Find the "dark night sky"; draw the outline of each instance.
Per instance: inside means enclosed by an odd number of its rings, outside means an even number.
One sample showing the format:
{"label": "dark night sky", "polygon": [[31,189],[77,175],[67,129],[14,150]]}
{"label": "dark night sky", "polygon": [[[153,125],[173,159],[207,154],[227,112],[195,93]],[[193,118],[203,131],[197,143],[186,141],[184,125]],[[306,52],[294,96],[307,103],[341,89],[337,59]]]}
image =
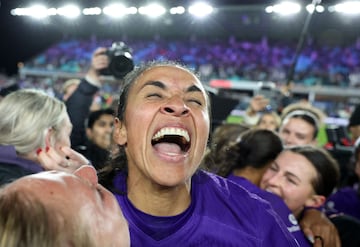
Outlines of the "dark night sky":
{"label": "dark night sky", "polygon": [[[304,20],[304,16],[292,23],[278,23],[271,26],[266,19],[259,18],[258,14],[252,14],[248,11],[243,10],[240,14],[228,14],[224,17],[219,15],[216,19],[206,21],[206,23],[184,23],[184,27],[165,26],[156,24],[149,26],[140,25],[129,29],[121,25],[113,26],[101,21],[100,18],[90,17],[91,19],[71,23],[63,21],[53,20],[48,23],[36,23],[28,18],[20,17],[14,17],[10,15],[10,9],[17,7],[26,7],[32,0],[2,0],[0,8],[0,30],[1,34],[0,43],[0,73],[13,74],[17,73],[17,62],[26,60],[37,54],[52,44],[57,42],[66,36],[74,36],[85,37],[89,36],[93,33],[105,35],[109,35],[121,32],[129,33],[131,35],[154,35],[155,33],[172,32],[177,35],[189,36],[189,34],[194,33],[205,36],[212,34],[214,36],[228,35],[235,32],[237,36],[245,38],[250,37],[256,38],[260,37],[262,33],[266,35],[272,35],[277,38],[286,37],[295,39],[299,36]],[[209,0],[215,6],[231,6],[232,9],[242,6],[250,7],[265,3],[269,4],[277,1],[263,0],[249,0],[245,1],[239,0],[235,1]],[[314,22],[311,28],[312,35],[322,35],[327,38],[326,34],[330,31],[334,29],[332,22],[322,16],[322,23],[314,18]],[[353,38],[360,34],[342,27],[335,28],[331,37],[339,37],[349,35]],[[83,0],[76,3],[86,3],[86,6],[91,6],[91,3],[99,3],[99,1],[91,0]],[[359,18],[352,27],[359,31]],[[131,1],[134,5],[150,1],[136,1]],[[191,2],[195,1],[176,1],[177,4]],[[240,15],[244,23],[240,24],[238,20]],[[52,4],[56,1],[43,1],[45,3]],[[330,0],[324,1],[321,3],[337,2]],[[55,3],[60,5],[63,0],[59,0]],[[339,20],[333,20],[333,22],[339,24]],[[339,35],[337,30],[344,32]],[[185,22],[189,20],[180,20],[180,22]],[[246,24],[247,20],[253,24]],[[280,28],[275,25],[284,25]],[[174,1],[162,1],[170,3]],[[140,21],[134,20],[134,24]],[[232,18],[236,18],[235,22]]]}

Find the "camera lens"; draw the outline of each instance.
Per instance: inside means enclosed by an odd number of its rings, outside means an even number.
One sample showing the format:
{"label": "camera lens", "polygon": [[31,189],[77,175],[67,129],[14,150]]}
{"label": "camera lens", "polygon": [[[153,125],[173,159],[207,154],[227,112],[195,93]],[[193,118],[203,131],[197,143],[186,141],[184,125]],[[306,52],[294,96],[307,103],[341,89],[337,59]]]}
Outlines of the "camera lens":
{"label": "camera lens", "polygon": [[118,78],[122,78],[123,77],[134,68],[133,59],[132,61],[131,56],[128,52],[124,52],[113,56],[110,63],[109,68],[114,77]]}
{"label": "camera lens", "polygon": [[111,47],[107,49],[106,54],[109,58],[109,66],[99,72],[103,74],[104,75],[111,75],[118,79],[119,79],[123,78],[126,74],[133,70],[134,66],[133,60],[132,59],[131,50],[130,48],[126,46],[124,42],[114,42]]}

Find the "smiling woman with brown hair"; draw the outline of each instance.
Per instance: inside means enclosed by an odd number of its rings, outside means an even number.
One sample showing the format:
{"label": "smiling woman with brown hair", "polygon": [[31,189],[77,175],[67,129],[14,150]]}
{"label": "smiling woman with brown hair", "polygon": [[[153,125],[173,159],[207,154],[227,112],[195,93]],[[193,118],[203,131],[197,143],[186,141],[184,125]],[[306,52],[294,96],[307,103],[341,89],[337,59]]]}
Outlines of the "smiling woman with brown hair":
{"label": "smiling woman with brown hair", "polygon": [[170,62],[163,61],[143,65],[128,74],[124,80],[124,86],[120,94],[120,102],[114,128],[114,140],[119,146],[120,157],[102,174],[102,179],[114,193],[129,224],[132,245],[137,246],[263,246],[269,243],[275,246],[299,246],[268,204],[261,199],[253,197],[248,191],[225,179],[198,169],[206,149],[210,127],[210,102],[204,87],[197,77],[186,67]]}

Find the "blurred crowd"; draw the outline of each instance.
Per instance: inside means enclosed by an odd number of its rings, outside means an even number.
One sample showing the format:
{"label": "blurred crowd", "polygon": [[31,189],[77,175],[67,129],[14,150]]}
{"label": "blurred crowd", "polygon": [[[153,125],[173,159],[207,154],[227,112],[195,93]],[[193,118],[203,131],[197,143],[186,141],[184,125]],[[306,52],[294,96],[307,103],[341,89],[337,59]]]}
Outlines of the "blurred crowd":
{"label": "blurred crowd", "polygon": [[[155,37],[149,40],[133,40],[126,38],[122,40],[131,48],[135,65],[143,61],[168,59],[179,61],[195,69],[201,74],[203,81],[214,79],[224,79],[283,82],[287,80],[288,73],[292,65],[297,44],[289,42],[271,42],[264,38],[255,42],[244,41],[231,37],[226,40],[202,40],[194,38],[183,40],[168,40],[159,37]],[[294,82],[309,85],[329,85],[343,87],[352,86],[357,88],[360,84],[360,42],[358,41],[343,47],[338,46],[332,47],[316,43],[309,40],[304,45],[295,67]],[[93,50],[97,47],[110,47],[112,43],[121,40],[107,39],[100,39],[94,36],[86,40],[67,40],[55,44],[25,63],[23,69],[32,70],[41,70],[70,73],[81,73],[87,70],[87,66]]]}

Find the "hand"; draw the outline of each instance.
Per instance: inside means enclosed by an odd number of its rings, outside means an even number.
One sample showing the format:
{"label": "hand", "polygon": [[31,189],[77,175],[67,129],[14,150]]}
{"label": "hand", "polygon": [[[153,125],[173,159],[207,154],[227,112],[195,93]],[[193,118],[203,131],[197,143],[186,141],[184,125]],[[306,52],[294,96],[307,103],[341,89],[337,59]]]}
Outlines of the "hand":
{"label": "hand", "polygon": [[304,215],[302,219],[299,223],[305,235],[309,240],[313,242],[313,247],[341,247],[339,234],[336,228],[330,220],[321,211],[314,209],[308,209],[304,211]]}
{"label": "hand", "polygon": [[268,105],[270,101],[262,95],[256,95],[251,99],[249,107],[248,112],[249,115],[253,115],[260,111],[264,110],[267,105]]}
{"label": "hand", "polygon": [[43,168],[46,170],[56,170],[68,172],[72,173],[73,172],[80,167],[84,165],[89,165],[90,162],[81,154],[77,152],[69,147],[61,147],[61,154],[51,147],[47,147],[46,149],[38,149],[37,152],[38,156],[38,160]]}

